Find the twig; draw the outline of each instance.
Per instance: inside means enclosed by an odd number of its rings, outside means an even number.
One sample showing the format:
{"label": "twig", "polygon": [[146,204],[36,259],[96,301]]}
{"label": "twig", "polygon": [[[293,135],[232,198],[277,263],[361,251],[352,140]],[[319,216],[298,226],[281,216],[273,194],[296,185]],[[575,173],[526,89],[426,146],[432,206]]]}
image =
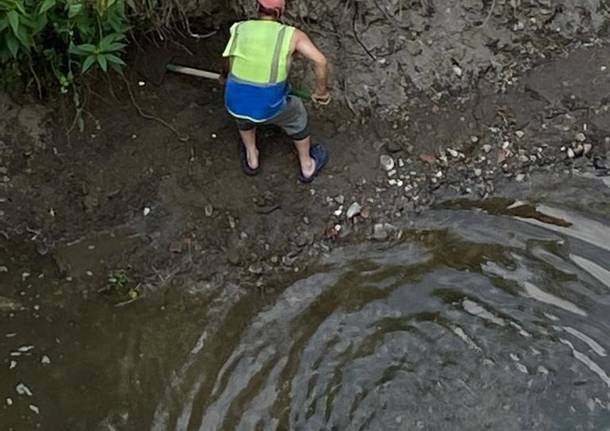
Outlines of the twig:
{"label": "twig", "polygon": [[120,74],[127,88],[131,101],[133,105],[136,109],[140,116],[146,119],[155,121],[162,125],[174,133],[178,138],[182,142],[187,142],[190,138],[187,136],[180,136],[180,133],[174,127],[164,120],[156,116],[147,113],[143,111],[143,110],[137,102],[134,95],[130,84],[127,80],[124,75]]}
{"label": "twig", "polygon": [[483,23],[478,27],[480,28],[485,27],[487,24],[493,13],[496,6],[496,0],[493,0],[492,3],[491,7],[486,18]]}

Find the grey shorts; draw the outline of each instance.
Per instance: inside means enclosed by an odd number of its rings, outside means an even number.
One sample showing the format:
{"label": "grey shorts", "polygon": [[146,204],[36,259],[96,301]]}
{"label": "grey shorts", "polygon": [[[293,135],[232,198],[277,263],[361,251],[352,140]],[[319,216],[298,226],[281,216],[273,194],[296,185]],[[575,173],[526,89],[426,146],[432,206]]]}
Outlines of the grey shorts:
{"label": "grey shorts", "polygon": [[236,119],[239,130],[245,131],[250,130],[258,126],[267,125],[274,125],[280,127],[288,136],[294,140],[301,140],[310,136],[310,129],[308,115],[304,105],[301,99],[295,96],[288,96],[287,101],[283,109],[277,115],[270,119],[260,123],[256,123],[248,120],[240,119]]}

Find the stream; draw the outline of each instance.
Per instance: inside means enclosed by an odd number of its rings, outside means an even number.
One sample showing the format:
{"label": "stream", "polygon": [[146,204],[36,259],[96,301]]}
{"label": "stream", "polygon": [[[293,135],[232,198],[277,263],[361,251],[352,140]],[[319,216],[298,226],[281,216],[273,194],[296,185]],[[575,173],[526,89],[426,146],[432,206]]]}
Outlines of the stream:
{"label": "stream", "polygon": [[41,269],[26,276],[19,270],[6,275],[24,306],[24,311],[0,311],[0,421],[7,430],[164,430],[206,431],[229,430],[483,430],[610,430],[610,181],[606,178],[576,177],[530,184],[485,201],[447,200],[405,223],[400,238],[388,243],[368,243],[336,249],[306,273],[266,294],[230,284],[204,302],[200,291],[170,292],[162,298],[146,299],[124,307],[110,305],[93,292],[70,296]]}

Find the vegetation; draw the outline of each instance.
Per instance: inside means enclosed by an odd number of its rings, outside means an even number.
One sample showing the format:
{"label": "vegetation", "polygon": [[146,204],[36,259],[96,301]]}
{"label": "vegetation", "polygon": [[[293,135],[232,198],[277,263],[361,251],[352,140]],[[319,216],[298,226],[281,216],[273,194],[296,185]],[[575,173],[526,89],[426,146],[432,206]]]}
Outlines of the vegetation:
{"label": "vegetation", "polygon": [[93,68],[99,68],[105,72],[112,68],[118,72],[125,63],[121,57],[125,46],[126,35],[129,30],[127,19],[125,0],[0,0],[0,65],[3,83],[6,86],[20,81],[30,85],[34,83],[40,95],[54,83],[58,85],[61,92],[65,93],[76,86],[81,76]]}
{"label": "vegetation", "polygon": [[185,14],[178,0],[0,0],[0,89],[23,88],[37,93],[40,97],[58,91],[71,97],[76,111],[75,122],[82,130],[83,124],[82,112],[84,108],[82,86],[88,76],[95,71],[122,73],[125,64],[124,57],[129,35],[135,30],[143,32],[155,31],[163,39],[177,18],[188,27]]}

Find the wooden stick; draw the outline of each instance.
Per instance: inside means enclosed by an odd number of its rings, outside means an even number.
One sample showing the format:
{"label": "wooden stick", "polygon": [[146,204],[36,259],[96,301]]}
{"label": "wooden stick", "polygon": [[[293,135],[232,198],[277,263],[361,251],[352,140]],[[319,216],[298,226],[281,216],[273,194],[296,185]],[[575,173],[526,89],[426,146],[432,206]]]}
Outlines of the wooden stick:
{"label": "wooden stick", "polygon": [[167,69],[173,72],[204,78],[208,79],[217,80],[222,76],[218,73],[193,68],[170,64],[168,64]]}

